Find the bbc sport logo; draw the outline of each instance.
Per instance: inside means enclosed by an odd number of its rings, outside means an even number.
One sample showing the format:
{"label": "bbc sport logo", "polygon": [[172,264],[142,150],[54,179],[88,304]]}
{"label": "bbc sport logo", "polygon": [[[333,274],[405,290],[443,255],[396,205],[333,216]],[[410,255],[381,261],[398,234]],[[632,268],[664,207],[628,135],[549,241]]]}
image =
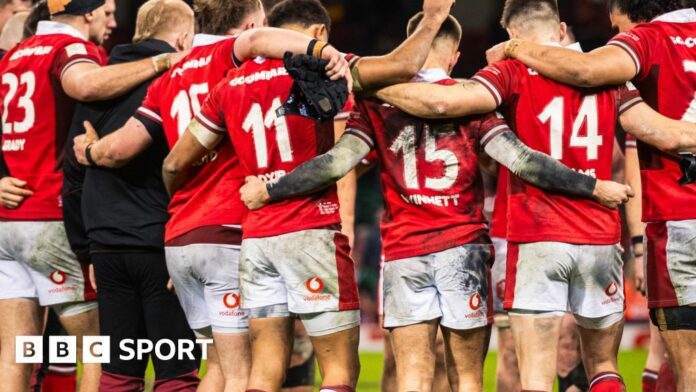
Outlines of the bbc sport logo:
{"label": "bbc sport logo", "polygon": [[[200,346],[202,360],[207,360],[207,346],[213,343],[213,339],[202,339],[190,340],[184,339],[176,340],[164,339],[154,342],[147,339],[124,339],[119,342],[117,355],[121,361],[136,360],[141,360],[151,355],[163,361],[189,359],[194,360],[194,350],[196,345]],[[73,336],[49,336],[48,347],[49,362],[55,364],[73,364],[77,362],[77,338]],[[44,341],[42,336],[17,336],[15,342],[15,353],[16,363],[29,364],[43,363]],[[83,351],[81,361],[85,363],[111,363],[111,338],[107,336],[84,336],[82,342]]]}

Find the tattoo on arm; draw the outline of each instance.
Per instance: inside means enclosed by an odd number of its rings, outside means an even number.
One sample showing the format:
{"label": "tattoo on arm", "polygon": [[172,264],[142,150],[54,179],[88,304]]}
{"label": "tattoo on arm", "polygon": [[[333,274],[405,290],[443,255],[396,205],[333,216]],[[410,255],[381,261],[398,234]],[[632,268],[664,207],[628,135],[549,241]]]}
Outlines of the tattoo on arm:
{"label": "tattoo on arm", "polygon": [[505,166],[514,174],[533,185],[547,190],[587,198],[592,198],[596,182],[594,178],[574,171],[552,157],[532,149],[522,143],[513,132],[507,131],[494,138],[486,145],[485,150],[491,157]]}
{"label": "tattoo on arm", "polygon": [[354,167],[369,153],[370,147],[358,137],[348,134],[344,134],[330,151],[302,164],[290,173],[282,177],[277,183],[267,184],[267,189],[271,200],[276,201],[313,193],[332,185],[347,174]]}

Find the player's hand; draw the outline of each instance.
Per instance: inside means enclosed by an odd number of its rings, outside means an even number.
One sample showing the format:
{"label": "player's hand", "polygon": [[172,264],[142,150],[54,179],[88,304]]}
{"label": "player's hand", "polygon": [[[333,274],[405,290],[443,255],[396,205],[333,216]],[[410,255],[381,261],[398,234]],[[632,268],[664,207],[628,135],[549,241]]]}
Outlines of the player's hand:
{"label": "player's hand", "polygon": [[97,142],[99,139],[97,132],[89,121],[84,121],[83,125],[85,129],[85,134],[80,135],[74,138],[74,143],[73,147],[74,153],[76,158],[79,163],[85,166],[89,166],[90,164],[86,157],[86,147]]}
{"label": "player's hand", "polygon": [[333,80],[337,80],[343,78],[350,79],[350,68],[348,62],[345,58],[345,56],[332,46],[328,45],[321,51],[321,58],[329,62],[326,67],[326,73],[329,78]]}
{"label": "player's hand", "polygon": [[629,202],[630,198],[634,197],[634,193],[630,186],[610,181],[597,180],[594,192],[593,197],[597,202],[609,208],[616,209],[622,204]]}
{"label": "player's hand", "polygon": [[249,176],[245,178],[245,185],[240,189],[241,199],[249,210],[255,210],[259,209],[266,205],[270,200],[270,198],[265,183],[257,177],[253,176]]}
{"label": "player's hand", "polygon": [[435,17],[442,21],[444,21],[450,13],[452,7],[455,2],[454,0],[423,0],[423,8],[424,16],[429,17]]}
{"label": "player's hand", "polygon": [[486,51],[486,55],[487,61],[489,65],[502,61],[506,59],[505,51],[505,47],[508,42],[503,42],[496,45]]}
{"label": "player's hand", "polygon": [[97,285],[95,273],[94,266],[93,264],[89,264],[88,273],[89,271],[89,278],[91,286],[96,293],[97,290]]}
{"label": "player's hand", "polygon": [[644,295],[646,295],[646,285],[644,269],[644,264],[643,255],[642,254],[634,256],[634,281],[636,290],[640,292]]}
{"label": "player's hand", "polygon": [[33,195],[33,191],[26,189],[27,182],[19,179],[7,176],[0,179],[0,202],[5,209],[16,209],[28,197]]}

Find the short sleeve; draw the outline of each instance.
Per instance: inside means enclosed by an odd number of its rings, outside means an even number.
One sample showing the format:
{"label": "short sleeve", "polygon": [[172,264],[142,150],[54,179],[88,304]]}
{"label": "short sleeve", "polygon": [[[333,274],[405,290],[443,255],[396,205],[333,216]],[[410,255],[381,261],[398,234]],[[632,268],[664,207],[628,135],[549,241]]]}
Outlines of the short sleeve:
{"label": "short sleeve", "polygon": [[515,79],[515,68],[512,60],[505,61],[493,64],[479,71],[472,79],[473,80],[483,85],[494,97],[498,106],[500,106],[512,97],[512,84]]}
{"label": "short sleeve", "polygon": [[619,47],[623,50],[630,56],[636,67],[636,74],[639,79],[643,79],[649,71],[647,59],[649,54],[650,39],[651,35],[649,29],[638,27],[629,31],[618,34],[608,42],[608,45]]}
{"label": "short sleeve", "polygon": [[217,64],[223,65],[227,69],[237,68],[241,65],[234,55],[234,47],[236,40],[236,36],[234,37],[228,38],[215,44],[215,48],[213,54],[212,64]]}
{"label": "short sleeve", "polygon": [[228,82],[227,80],[223,80],[219,84],[215,86],[206,99],[195,119],[205,128],[214,133],[221,134],[226,134],[226,130],[224,114],[222,108],[224,104],[224,98],[223,94]]}
{"label": "short sleeve", "polygon": [[350,134],[359,138],[364,142],[372,149],[373,149],[375,145],[374,138],[375,140],[374,130],[369,116],[369,112],[367,106],[368,104],[366,100],[358,100],[347,121],[345,134]]}
{"label": "short sleeve", "polygon": [[355,99],[353,93],[350,93],[343,109],[339,112],[335,118],[335,120],[347,120],[350,116],[351,113],[355,107]]}
{"label": "short sleeve", "polygon": [[630,134],[626,134],[625,147],[626,148],[637,148],[637,142],[636,138],[632,135]]}
{"label": "short sleeve", "polygon": [[136,111],[133,117],[141,122],[146,128],[149,134],[154,137],[155,135],[164,133],[163,122],[160,111],[160,100],[161,94],[162,78],[159,78],[152,82],[148,88],[146,96],[141,105]]}
{"label": "short sleeve", "polygon": [[485,149],[486,144],[502,133],[509,131],[511,131],[503,115],[497,111],[483,116],[479,121],[479,125],[478,129],[479,131],[478,135],[481,147]]}
{"label": "short sleeve", "polygon": [[618,96],[618,101],[619,115],[624,113],[636,105],[643,101],[638,90],[629,81],[626,85],[619,87],[617,92]]}
{"label": "short sleeve", "polygon": [[53,75],[60,80],[67,69],[76,64],[81,63],[93,63],[99,65],[103,65],[105,62],[98,46],[90,42],[76,42],[67,45],[59,50],[55,57],[52,69]]}

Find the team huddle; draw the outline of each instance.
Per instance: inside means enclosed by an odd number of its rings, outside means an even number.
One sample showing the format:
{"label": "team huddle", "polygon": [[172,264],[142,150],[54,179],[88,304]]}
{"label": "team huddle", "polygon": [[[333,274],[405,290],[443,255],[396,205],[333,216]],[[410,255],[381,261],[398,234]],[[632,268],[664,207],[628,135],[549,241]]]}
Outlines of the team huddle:
{"label": "team huddle", "polygon": [[[133,43],[115,47],[108,56],[100,45],[110,32],[115,4],[112,0],[48,0],[50,19],[39,21],[34,33],[9,50],[0,61],[2,130],[0,178],[0,370],[6,391],[27,391],[33,383],[31,366],[15,362],[15,336],[42,334],[46,307],[56,314],[67,334],[77,337],[79,351],[83,336],[111,335],[113,352],[121,339],[212,339],[205,377],[199,378],[196,358],[166,361],[153,357],[156,391],[312,391],[316,358],[324,391],[355,392],[359,373],[360,303],[351,251],[357,173],[362,165],[378,166],[385,205],[381,226],[383,327],[387,330],[396,370],[382,382],[385,391],[436,391],[437,339],[443,340],[447,391],[483,391],[483,369],[493,324],[514,359],[499,370],[498,391],[551,391],[558,375],[561,390],[626,391],[616,360],[624,326],[625,300],[619,207],[624,203],[635,257],[644,257],[647,296],[653,325],[679,392],[696,390],[696,222],[696,186],[681,180],[680,153],[696,153],[696,11],[677,0],[609,0],[610,19],[620,33],[605,46],[585,54],[571,39],[554,0],[506,0],[501,22],[511,39],[487,51],[489,65],[467,81],[449,76],[458,61],[463,29],[450,12],[454,0],[423,0],[423,10],[408,21],[406,40],[388,55],[372,57],[344,54],[329,44],[331,18],[319,0],[282,0],[266,11],[259,0],[196,0],[193,10],[181,0],[149,0],[139,9]],[[80,391],[142,391],[148,358],[127,361],[112,357],[110,364],[83,364]],[[581,343],[579,370],[560,376],[556,365],[563,322],[569,320]],[[491,224],[484,214],[483,166],[498,176]],[[332,96],[316,106],[297,75],[306,71],[314,85],[329,86]],[[655,391],[659,382],[656,372],[644,377],[644,391]],[[625,157],[626,179],[616,177],[616,157]]]}

